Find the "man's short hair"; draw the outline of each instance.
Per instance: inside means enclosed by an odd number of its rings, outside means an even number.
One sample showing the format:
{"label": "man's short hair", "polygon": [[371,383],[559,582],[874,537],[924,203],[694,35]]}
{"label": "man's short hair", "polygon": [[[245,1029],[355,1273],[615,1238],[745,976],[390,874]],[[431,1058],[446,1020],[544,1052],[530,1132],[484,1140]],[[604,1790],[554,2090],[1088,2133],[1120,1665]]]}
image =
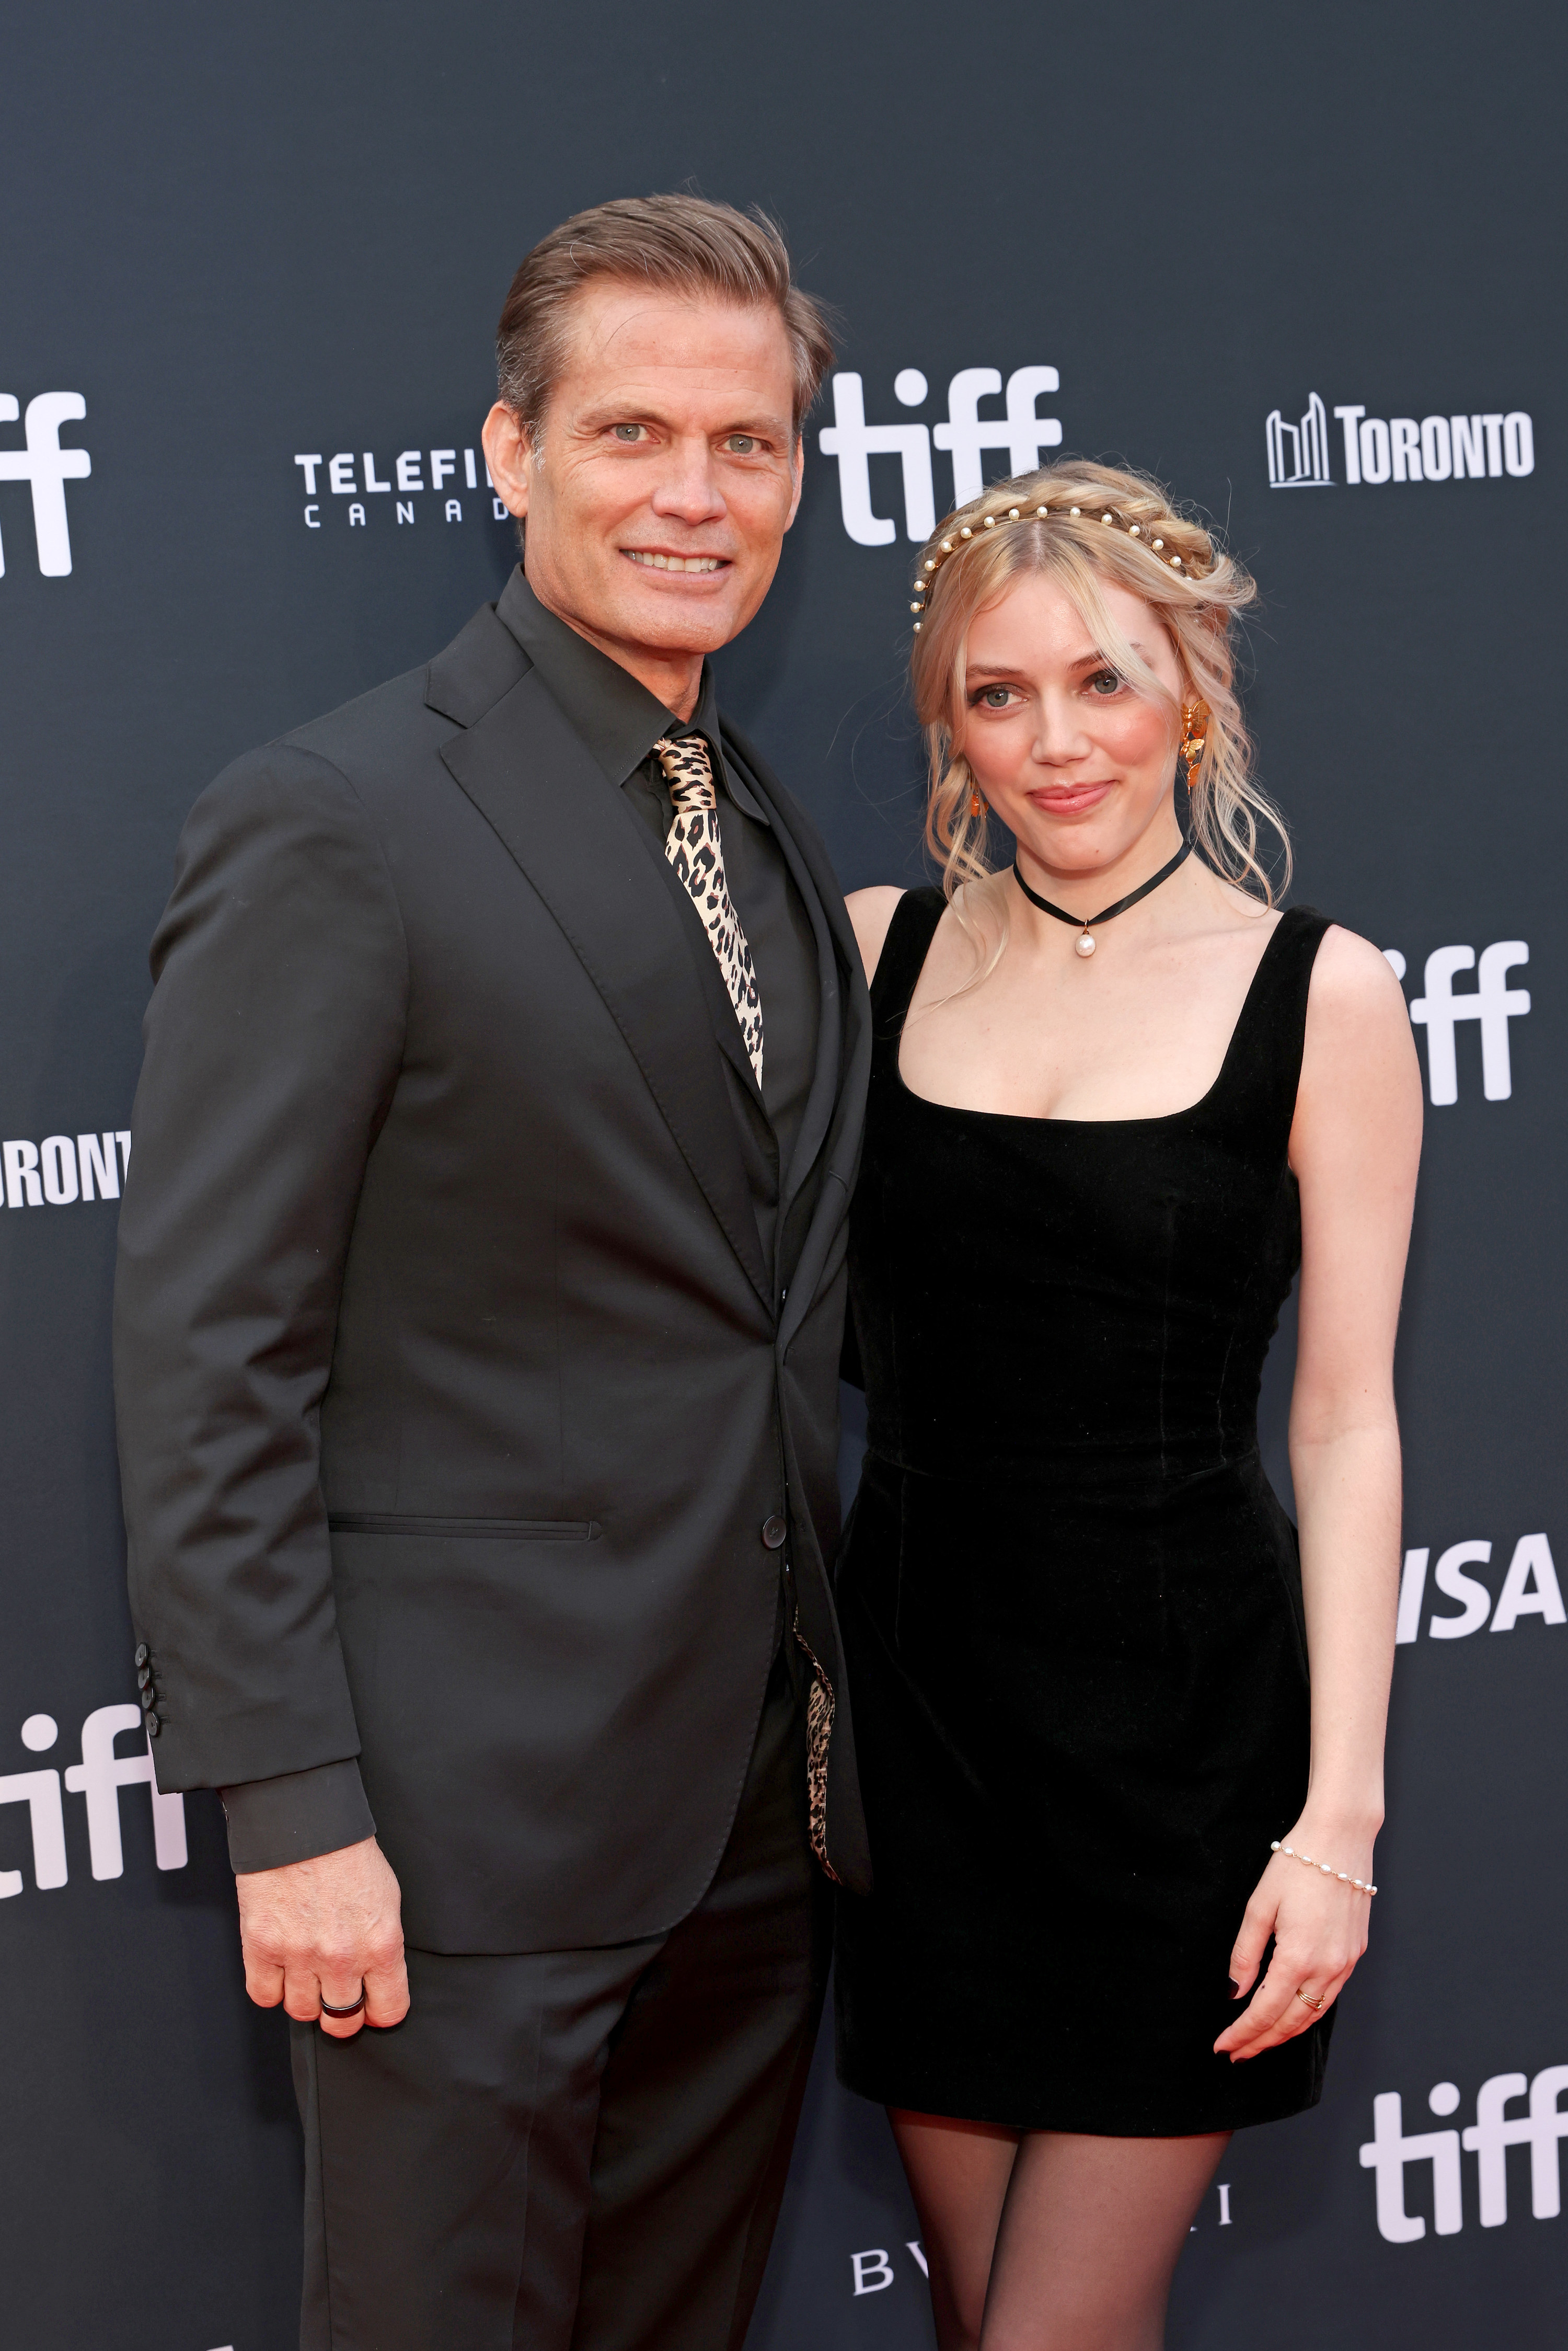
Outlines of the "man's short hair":
{"label": "man's short hair", "polygon": [[609,279],[742,306],[769,304],[780,314],[790,343],[794,379],[793,424],[797,435],[834,354],[822,308],[793,283],[789,256],[779,227],[758,206],[747,213],[686,193],[608,201],[570,218],[534,246],[516,272],[500,318],[497,340],[498,393],[537,445],[549,398],[564,369],[573,300],[581,287],[596,279]]}

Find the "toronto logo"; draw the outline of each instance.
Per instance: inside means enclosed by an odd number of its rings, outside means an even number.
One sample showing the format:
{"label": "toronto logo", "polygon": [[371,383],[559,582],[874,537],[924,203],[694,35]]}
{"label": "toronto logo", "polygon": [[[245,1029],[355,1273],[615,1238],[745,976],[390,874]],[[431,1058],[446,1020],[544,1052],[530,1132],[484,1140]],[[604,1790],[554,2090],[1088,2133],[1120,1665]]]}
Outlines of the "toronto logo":
{"label": "toronto logo", "polygon": [[1270,483],[1274,487],[1332,486],[1333,478],[1329,467],[1328,423],[1324,403],[1314,391],[1298,424],[1285,423],[1279,408],[1270,413],[1266,428]]}
{"label": "toronto logo", "polygon": [[[1526,411],[1432,413],[1421,418],[1372,416],[1362,402],[1335,404],[1332,414],[1342,429],[1343,483],[1348,486],[1529,476],[1536,465],[1532,418]],[[1333,486],[1328,410],[1314,390],[1300,420],[1288,423],[1278,407],[1270,413],[1264,427],[1270,486],[1278,488]]]}

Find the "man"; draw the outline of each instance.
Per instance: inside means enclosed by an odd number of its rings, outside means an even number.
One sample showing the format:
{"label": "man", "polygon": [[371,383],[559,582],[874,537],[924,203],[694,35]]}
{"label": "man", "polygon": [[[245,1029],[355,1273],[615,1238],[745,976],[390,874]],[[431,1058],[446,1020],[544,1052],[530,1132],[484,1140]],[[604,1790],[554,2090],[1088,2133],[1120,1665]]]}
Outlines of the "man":
{"label": "man", "polygon": [[251,1998],[287,2008],[308,2147],[304,2345],[338,2351],[708,2351],[742,2342],[775,2220],[821,1995],[823,1874],[863,1886],[868,1871],[826,1562],[836,1538],[836,1404],[846,1226],[869,1057],[868,1004],[841,898],[817,834],[716,705],[706,659],[758,610],[800,496],[802,420],[831,351],[772,227],[692,198],[603,204],[547,236],[518,269],[499,326],[500,396],[483,435],[497,491],[527,528],[523,566],[434,662],[235,764],[196,805],[159,935],[117,1288],[117,1385],[138,1665],[161,1788],[224,1790]]}

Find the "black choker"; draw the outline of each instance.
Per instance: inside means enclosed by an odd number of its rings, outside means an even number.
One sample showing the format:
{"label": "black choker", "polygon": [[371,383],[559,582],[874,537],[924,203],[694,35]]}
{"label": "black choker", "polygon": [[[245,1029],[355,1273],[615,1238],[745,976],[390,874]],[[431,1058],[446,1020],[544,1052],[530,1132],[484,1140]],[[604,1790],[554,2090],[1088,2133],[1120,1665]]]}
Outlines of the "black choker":
{"label": "black choker", "polygon": [[1098,925],[1128,909],[1151,893],[1176,872],[1193,849],[1193,840],[1189,834],[1173,857],[1148,881],[1108,907],[1088,918],[1078,918],[1038,893],[1024,881],[1015,858],[1012,872],[1020,890],[1033,905],[1074,928],[1081,928],[1081,936],[1075,944],[1077,955],[1087,958],[1095,952],[1096,943],[1091,933],[1091,925]]}

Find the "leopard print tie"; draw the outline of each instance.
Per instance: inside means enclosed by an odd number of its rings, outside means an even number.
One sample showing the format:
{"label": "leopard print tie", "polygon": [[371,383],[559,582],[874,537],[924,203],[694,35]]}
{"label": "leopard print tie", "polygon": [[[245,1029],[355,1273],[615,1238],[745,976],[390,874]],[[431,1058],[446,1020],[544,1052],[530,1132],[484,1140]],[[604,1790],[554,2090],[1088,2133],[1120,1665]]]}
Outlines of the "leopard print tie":
{"label": "leopard print tie", "polygon": [[725,981],[756,1079],[761,1085],[764,1045],[762,1008],[750,949],[728,891],[724,863],[716,792],[708,746],[699,735],[674,740],[663,737],[653,746],[669,784],[674,817],[666,839],[665,855],[699,913]]}

